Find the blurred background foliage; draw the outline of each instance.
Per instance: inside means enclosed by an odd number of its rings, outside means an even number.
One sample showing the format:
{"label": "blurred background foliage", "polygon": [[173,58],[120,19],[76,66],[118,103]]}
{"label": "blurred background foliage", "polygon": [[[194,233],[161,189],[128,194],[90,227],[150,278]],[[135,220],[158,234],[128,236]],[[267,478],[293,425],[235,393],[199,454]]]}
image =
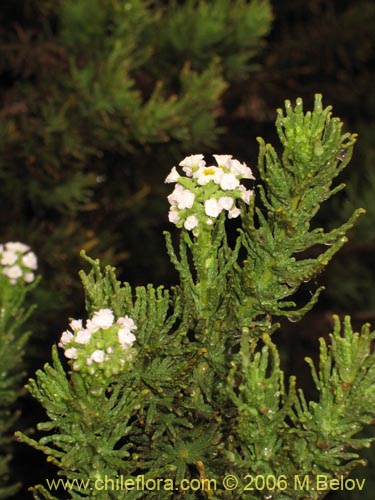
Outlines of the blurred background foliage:
{"label": "blurred background foliage", "polygon": [[[344,120],[347,130],[360,133],[353,160],[343,177],[349,188],[325,206],[316,223],[326,227],[339,225],[359,205],[368,210],[350,236],[350,240],[320,280],[327,288],[316,311],[300,324],[284,324],[280,336],[289,370],[303,373],[302,360],[316,349],[315,338],[331,328],[328,310],[350,315],[359,322],[375,320],[375,247],[374,92],[374,40],[375,6],[371,0],[214,0],[210,1],[184,0],[23,0],[1,0],[0,19],[0,241],[18,240],[29,244],[38,256],[43,281],[34,295],[39,307],[34,316],[34,367],[49,357],[50,347],[66,325],[67,317],[80,317],[83,306],[83,295],[77,274],[82,264],[78,252],[84,248],[89,255],[116,266],[120,277],[136,285],[149,282],[171,284],[176,280],[165,252],[162,230],[168,228],[165,176],[185,155],[196,153],[230,153],[256,170],[258,135],[277,146],[274,125],[276,110],[285,100],[303,97],[306,109],[312,106],[314,93],[322,92],[325,105],[333,104],[334,114]],[[317,284],[308,284],[301,294],[310,294]]]}

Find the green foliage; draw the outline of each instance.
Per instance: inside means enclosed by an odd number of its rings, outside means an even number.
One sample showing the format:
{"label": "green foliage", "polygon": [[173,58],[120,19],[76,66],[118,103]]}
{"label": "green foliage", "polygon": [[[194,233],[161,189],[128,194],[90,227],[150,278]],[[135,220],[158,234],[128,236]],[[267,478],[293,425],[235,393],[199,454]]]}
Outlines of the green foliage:
{"label": "green foliage", "polygon": [[[180,284],[170,291],[152,286],[134,288],[115,279],[115,269],[108,266],[102,271],[99,261],[83,256],[91,265],[90,273],[81,272],[89,318],[99,311],[112,310],[116,319],[128,315],[137,324],[134,363],[116,375],[87,378],[74,363],[74,356],[65,349],[69,369],[61,363],[57,349],[53,349],[52,364],[46,364],[27,385],[28,389],[45,409],[49,420],[38,425],[43,437],[32,438],[17,432],[18,439],[42,451],[59,470],[58,477],[69,479],[69,498],[118,498],[118,490],[105,481],[121,478],[133,481],[125,493],[131,499],[141,498],[228,499],[235,493],[222,482],[228,473],[238,481],[235,498],[258,499],[271,496],[276,499],[317,500],[325,496],[335,478],[345,478],[353,468],[365,464],[356,451],[371,444],[371,439],[358,437],[360,430],[373,423],[375,408],[375,356],[371,347],[375,335],[366,324],[359,333],[353,331],[349,317],[341,325],[337,316],[330,342],[320,339],[320,354],[317,366],[307,357],[318,394],[316,401],[307,402],[293,375],[286,389],[278,351],[270,336],[278,326],[273,317],[286,315],[293,320],[299,319],[316,301],[319,289],[309,303],[299,308],[290,300],[300,284],[321,272],[345,241],[345,232],[352,226],[360,211],[355,212],[341,227],[325,232],[320,228],[309,229],[320,204],[344,186],[332,187],[333,180],[349,161],[355,136],[341,133],[341,121],[331,117],[330,108],[322,108],[320,96],[316,96],[314,111],[303,113],[300,99],[294,108],[286,101],[286,116],[280,109],[276,124],[284,149],[282,157],[278,158],[273,148],[260,140],[259,171],[262,179],[248,211],[243,206],[243,225],[233,249],[228,243],[223,212],[214,223],[191,233],[183,227],[178,256],[167,233],[167,249],[180,277]],[[33,488],[35,498],[55,499],[50,481]],[[329,247],[312,259],[295,258],[307,248],[328,243]],[[184,481],[194,479],[200,484],[198,489],[184,489]],[[251,477],[270,481],[252,488]],[[159,481],[159,488],[141,486],[140,480],[152,485]]]}
{"label": "green foliage", "polygon": [[[290,378],[289,391],[285,390],[284,379],[277,350],[266,333],[263,338],[264,344],[262,350],[254,353],[246,338],[241,347],[239,363],[234,364],[228,378],[231,397],[236,406],[233,417],[240,441],[240,446],[233,446],[228,454],[232,463],[232,472],[238,474],[241,469],[243,478],[250,470],[252,475],[272,475],[285,479],[280,492],[267,491],[276,498],[297,499],[307,498],[312,500],[324,497],[329,491],[329,486],[318,491],[316,487],[319,475],[328,484],[330,480],[342,476],[346,477],[353,468],[366,464],[355,450],[370,446],[372,439],[353,438],[363,427],[372,423],[374,408],[374,354],[371,348],[375,333],[370,331],[369,325],[365,325],[360,333],[354,333],[348,316],[341,327],[339,318],[335,316],[335,326],[330,345],[321,337],[320,342],[319,373],[311,359],[307,358],[318,393],[318,400],[307,403],[301,389],[296,393],[294,376]],[[304,488],[297,487],[308,478]],[[262,498],[256,495],[245,498]]]}
{"label": "green foliage", "polygon": [[[267,212],[267,219],[260,208],[255,209],[259,222],[259,227],[254,226],[254,207],[244,222],[244,243],[250,257],[241,270],[244,295],[240,301],[240,309],[251,310],[250,315],[254,315],[249,306],[255,309],[256,314],[264,314],[268,313],[287,316],[292,320],[298,319],[314,305],[321,290],[317,291],[308,303],[299,310],[294,309],[296,303],[284,301],[288,297],[292,296],[302,283],[310,280],[324,269],[333,256],[347,240],[345,234],[363,210],[358,208],[345,224],[325,234],[322,228],[310,229],[310,221],[318,211],[321,204],[344,187],[343,183],[331,189],[334,179],[349,161],[356,136],[348,133],[341,135],[342,123],[336,118],[331,118],[330,107],[322,109],[321,100],[317,95],[313,112],[303,113],[302,102],[299,98],[293,111],[289,101],[286,102],[286,115],[279,109],[276,125],[284,150],[280,161],[272,145],[267,145],[260,139],[259,169],[263,184],[259,189],[264,208]],[[318,245],[329,245],[328,249],[321,252],[316,259],[304,258],[302,253]],[[344,161],[338,154],[345,154]]]}
{"label": "green foliage", "polygon": [[300,392],[294,420],[300,422],[299,427],[303,429],[302,439],[296,441],[295,456],[297,461],[299,448],[306,446],[310,448],[310,443],[317,443],[318,447],[325,450],[323,454],[317,450],[308,457],[304,463],[298,462],[307,472],[313,464],[322,471],[329,471],[333,465],[337,473],[347,474],[350,470],[363,462],[353,450],[370,446],[371,439],[352,438],[364,426],[373,422],[374,390],[373,382],[374,372],[373,354],[371,346],[375,333],[370,331],[369,325],[365,325],[360,333],[353,333],[350,322],[350,318],[346,317],[342,328],[336,316],[334,332],[331,336],[331,345],[327,347],[326,341],[320,339],[320,351],[319,372],[315,367],[310,357],[306,359],[312,370],[312,375],[319,394],[318,401],[307,405],[302,392]]}
{"label": "green foliage", "polygon": [[24,325],[31,315],[33,308],[25,306],[25,296],[35,284],[26,286],[21,283],[12,285],[7,277],[0,273],[0,498],[7,498],[15,494],[20,489],[20,483],[9,485],[10,474],[9,463],[12,457],[13,446],[12,431],[19,416],[15,404],[23,392],[22,386],[25,376],[24,358],[26,343],[29,337],[30,333],[24,330]]}
{"label": "green foliage", "polygon": [[249,61],[257,52],[259,48],[259,41],[267,33],[272,17],[268,1],[258,0],[252,2],[223,0],[216,2],[189,0],[180,4],[174,0],[166,17],[165,25],[158,38],[158,43],[162,51],[168,52],[168,58],[173,61],[186,60],[194,61],[194,67],[202,69],[209,65],[213,57],[219,56],[222,61],[224,72],[229,80],[237,80],[246,76],[251,68]]}

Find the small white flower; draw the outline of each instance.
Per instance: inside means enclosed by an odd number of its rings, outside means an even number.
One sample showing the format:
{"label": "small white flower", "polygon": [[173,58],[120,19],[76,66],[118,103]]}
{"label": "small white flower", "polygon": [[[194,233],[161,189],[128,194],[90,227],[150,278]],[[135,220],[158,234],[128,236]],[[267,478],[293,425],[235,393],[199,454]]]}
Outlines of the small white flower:
{"label": "small white flower", "polygon": [[117,321],[116,323],[122,325],[124,325],[128,330],[132,331],[137,329],[137,327],[134,322],[133,319],[126,315],[125,317],[120,317]]}
{"label": "small white flower", "polygon": [[95,325],[96,324],[91,321],[93,320],[88,319],[86,322],[86,329],[93,333],[97,332],[100,328],[99,326]]}
{"label": "small white flower", "polygon": [[78,357],[78,352],[76,348],[73,347],[71,348],[66,349],[64,353],[67,358],[72,359],[77,359]]}
{"label": "small white flower", "polygon": [[210,199],[205,201],[205,212],[209,217],[213,217],[215,218],[219,215],[222,210],[222,209],[219,205],[217,200],[214,198],[210,198]]}
{"label": "small white flower", "polygon": [[234,202],[233,198],[228,196],[223,196],[225,197],[221,197],[218,201],[218,205],[223,209],[229,211],[232,207]]}
{"label": "small white flower", "polygon": [[230,169],[231,171],[236,177],[248,179],[255,179],[251,170],[245,163],[240,163],[238,160],[234,159],[231,162]]}
{"label": "small white flower", "polygon": [[242,178],[249,179],[255,179],[255,175],[254,177],[252,170],[247,166],[243,169],[245,170],[242,174]]}
{"label": "small white flower", "polygon": [[193,206],[195,198],[195,194],[189,190],[185,189],[181,196],[181,197],[178,201],[178,208],[181,209],[190,208]]}
{"label": "small white flower", "polygon": [[27,245],[23,243],[19,242],[9,242],[5,244],[6,251],[7,250],[8,250],[16,252],[18,251],[24,253],[29,250],[30,250],[30,247]]}
{"label": "small white flower", "polygon": [[24,281],[27,283],[32,283],[30,282],[34,281],[35,276],[34,273],[30,272],[26,273],[25,273],[24,277]]}
{"label": "small white flower", "polygon": [[73,340],[74,336],[73,335],[70,331],[67,330],[63,332],[60,339],[59,347],[63,347],[65,344],[69,343]]}
{"label": "small white flower", "polygon": [[219,168],[214,166],[211,166],[207,167],[203,167],[198,169],[193,175],[193,177],[197,179],[198,184],[203,186],[207,184],[212,180],[217,184],[219,184],[223,174],[223,171]]}
{"label": "small white flower", "polygon": [[203,160],[204,156],[201,154],[197,154],[199,155],[192,155],[188,157],[187,157],[178,164],[183,167],[183,170],[188,177],[192,177],[194,171],[200,167],[206,166],[205,165],[205,161]]}
{"label": "small white flower", "polygon": [[[240,190],[242,191],[241,196],[242,200],[247,204],[251,203],[250,202],[250,199],[253,194],[253,191],[251,190],[247,190],[243,187],[245,186],[239,186]],[[242,188],[244,189],[241,189]]]}
{"label": "small white flower", "polygon": [[165,183],[172,183],[177,182],[180,177],[179,173],[177,172],[176,167],[173,167],[171,171],[167,177],[166,176]]}
{"label": "small white flower", "polygon": [[198,226],[198,220],[196,216],[192,215],[190,216],[188,216],[184,223],[184,225],[185,229],[190,230],[191,230]]}
{"label": "small white flower", "polygon": [[220,187],[224,190],[233,190],[237,187],[239,186],[240,182],[235,176],[235,175],[231,173],[226,173],[228,174],[223,174],[220,181]]}
{"label": "small white flower", "polygon": [[1,257],[1,264],[11,266],[15,264],[18,258],[17,253],[13,251],[9,250],[5,250],[7,251],[4,251]]}
{"label": "small white flower", "polygon": [[172,193],[168,197],[169,203],[173,206],[178,206],[179,209],[190,208],[194,204],[195,194],[186,189],[180,184],[176,184],[176,185]]}
{"label": "small white flower", "polygon": [[91,338],[92,333],[89,330],[85,329],[77,332],[75,337],[74,339],[77,343],[84,344],[88,344]]}
{"label": "small white flower", "polygon": [[232,159],[232,155],[213,155],[218,165],[223,167],[230,168],[230,166]]}
{"label": "small white flower", "polygon": [[241,197],[245,203],[249,205],[253,191],[240,184],[240,179],[255,179],[251,170],[246,164],[235,159],[230,155],[213,155],[217,165],[207,165],[202,154],[188,156],[179,163],[186,176],[180,175],[174,166],[167,177],[165,182],[175,182],[174,191],[167,197],[171,207],[168,214],[169,221],[192,232],[195,237],[199,235],[199,225],[203,220],[201,214],[203,210],[208,217],[204,223],[213,226],[214,220],[223,210],[228,211],[228,218],[237,218],[240,214],[240,210],[235,204],[237,199]]}
{"label": "small white flower", "polygon": [[227,169],[238,178],[254,179],[251,169],[244,163],[242,163],[237,160],[232,158],[232,155],[213,155],[218,165]]}
{"label": "small white flower", "polygon": [[37,259],[36,255],[32,252],[29,252],[23,256],[22,259],[22,263],[27,267],[33,270],[37,269]]}
{"label": "small white flower", "polygon": [[95,350],[91,355],[89,359],[98,363],[102,363],[105,359],[105,352],[102,350]]}
{"label": "small white flower", "polygon": [[241,212],[239,208],[234,207],[233,209],[228,212],[228,217],[229,219],[236,218],[240,215]]}
{"label": "small white flower", "polygon": [[69,324],[70,327],[74,330],[78,330],[82,329],[82,322],[81,318],[80,320],[73,319]]}
{"label": "small white flower", "polygon": [[[127,363],[131,362],[135,354],[135,350],[130,349],[136,338],[132,331],[138,329],[133,320],[128,316],[120,317],[114,324],[114,314],[112,310],[108,309],[101,309],[93,314],[91,319],[86,321],[86,328],[82,328],[83,320],[71,320],[70,325],[73,331],[67,330],[62,333],[58,346],[65,349],[64,353],[67,358],[70,358],[70,363],[73,369],[78,371],[87,369],[86,366],[92,366],[88,373],[92,374],[94,370],[104,370],[106,374],[110,373],[115,374]],[[100,329],[109,330],[102,334],[95,335],[95,332]],[[70,348],[72,342],[75,347]]]}
{"label": "small white flower", "polygon": [[[90,322],[90,326],[92,327],[93,326],[98,329],[106,329],[113,325],[114,320],[114,316],[113,312],[109,309],[102,309],[96,312],[95,312]],[[89,320],[87,323],[87,328],[88,326]]]}
{"label": "small white flower", "polygon": [[136,339],[136,338],[133,333],[126,329],[120,329],[118,332],[118,338],[119,342],[123,348],[125,347],[129,347],[133,344]]}
{"label": "small white flower", "polygon": [[14,266],[3,269],[3,274],[7,276],[12,280],[16,280],[20,277],[22,276],[22,270],[19,265],[14,265]]}
{"label": "small white flower", "polygon": [[180,184],[176,184],[173,191],[167,197],[167,199],[170,204],[170,205],[175,207],[177,204],[177,200],[180,193],[183,188]]}
{"label": "small white flower", "polygon": [[177,224],[179,222],[179,218],[180,219],[178,210],[171,208],[168,214],[168,218],[171,223]]}

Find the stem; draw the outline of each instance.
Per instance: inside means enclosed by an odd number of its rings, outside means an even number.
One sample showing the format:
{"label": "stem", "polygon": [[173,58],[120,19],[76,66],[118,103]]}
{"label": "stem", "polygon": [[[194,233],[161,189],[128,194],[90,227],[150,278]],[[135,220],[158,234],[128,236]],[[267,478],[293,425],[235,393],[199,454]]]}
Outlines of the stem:
{"label": "stem", "polygon": [[215,286],[215,281],[216,273],[214,269],[215,265],[215,256],[212,251],[217,250],[213,248],[212,239],[212,227],[209,226],[200,232],[193,247],[193,258],[197,273],[196,284],[196,288],[199,294],[199,305],[201,316],[205,321],[205,324],[210,317],[209,291]]}

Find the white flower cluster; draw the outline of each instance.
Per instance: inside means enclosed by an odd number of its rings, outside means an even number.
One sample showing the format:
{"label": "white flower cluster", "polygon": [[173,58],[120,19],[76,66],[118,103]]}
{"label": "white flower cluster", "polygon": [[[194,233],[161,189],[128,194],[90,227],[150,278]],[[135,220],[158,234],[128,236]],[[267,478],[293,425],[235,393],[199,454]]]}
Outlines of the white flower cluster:
{"label": "white flower cluster", "polygon": [[134,353],[132,346],[136,338],[133,333],[137,328],[132,319],[127,316],[121,317],[115,322],[114,313],[109,309],[102,309],[94,313],[93,317],[87,321],[84,327],[82,320],[77,320],[73,319],[69,324],[71,330],[67,330],[62,333],[58,346],[63,348],[65,356],[73,361],[73,369],[76,370],[86,371],[91,374],[98,370],[104,371],[107,376],[118,373],[122,369],[126,362],[131,361]]}
{"label": "white flower cluster", "polygon": [[23,243],[17,242],[10,242],[0,245],[0,272],[4,275],[8,277],[11,284],[15,285],[20,279],[27,283],[31,283],[35,278],[34,272],[37,268],[37,256],[31,251],[29,246]]}
{"label": "white flower cluster", "polygon": [[228,212],[228,218],[237,218],[240,214],[240,210],[236,205],[236,200],[241,199],[248,205],[253,192],[240,183],[240,179],[254,179],[251,169],[245,164],[241,163],[230,155],[213,155],[216,161],[217,166],[207,166],[202,154],[196,154],[185,158],[180,164],[185,175],[180,175],[174,166],[165,180],[166,183],[176,183],[174,191],[167,197],[171,207],[169,213],[169,221],[188,230],[196,230],[201,221],[210,226],[223,210]]}

